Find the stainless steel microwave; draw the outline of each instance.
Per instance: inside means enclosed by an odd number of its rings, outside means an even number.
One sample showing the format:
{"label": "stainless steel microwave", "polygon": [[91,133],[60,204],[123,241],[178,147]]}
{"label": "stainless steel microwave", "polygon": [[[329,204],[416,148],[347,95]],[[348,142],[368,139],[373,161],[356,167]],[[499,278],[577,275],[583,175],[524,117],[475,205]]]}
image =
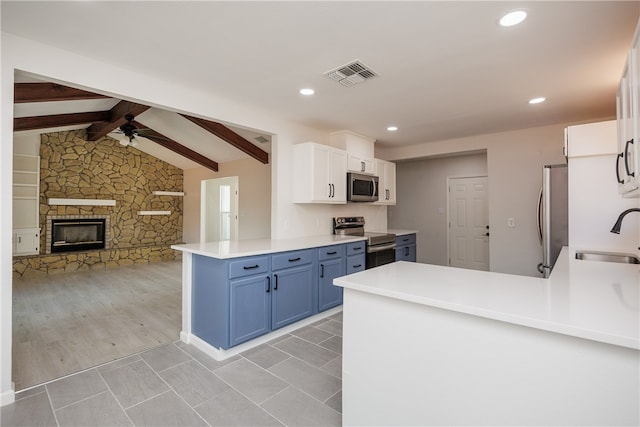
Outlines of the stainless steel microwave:
{"label": "stainless steel microwave", "polygon": [[347,201],[352,202],[373,202],[378,201],[378,187],[379,179],[377,176],[367,175],[356,173],[347,173]]}

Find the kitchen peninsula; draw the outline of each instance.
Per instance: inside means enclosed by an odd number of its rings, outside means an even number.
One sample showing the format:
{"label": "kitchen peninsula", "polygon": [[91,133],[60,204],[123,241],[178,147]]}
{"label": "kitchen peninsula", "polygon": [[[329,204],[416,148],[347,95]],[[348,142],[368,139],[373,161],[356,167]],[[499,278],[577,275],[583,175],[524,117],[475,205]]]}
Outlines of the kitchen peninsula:
{"label": "kitchen peninsula", "polygon": [[575,252],[565,246],[549,279],[527,277],[430,265],[399,262],[334,280],[335,284],[344,287],[343,326],[343,425],[637,425],[640,421],[640,318],[639,267],[635,265],[576,260]]}
{"label": "kitchen peninsula", "polygon": [[180,336],[181,340],[194,345],[217,360],[222,360],[303,326],[338,312],[342,301],[342,290],[331,283],[335,277],[360,271],[365,269],[365,237],[327,235],[290,239],[274,240],[268,239],[240,240],[174,245],[172,248],[183,252],[182,330]]}

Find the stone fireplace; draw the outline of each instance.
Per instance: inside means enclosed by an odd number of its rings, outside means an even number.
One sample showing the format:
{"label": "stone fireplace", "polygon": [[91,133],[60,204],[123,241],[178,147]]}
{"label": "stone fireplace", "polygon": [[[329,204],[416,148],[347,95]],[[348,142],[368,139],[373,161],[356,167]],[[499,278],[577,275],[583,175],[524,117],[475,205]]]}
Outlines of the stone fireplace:
{"label": "stone fireplace", "polygon": [[[183,198],[165,192],[183,192],[183,174],[182,170],[129,146],[124,148],[115,139],[104,137],[97,141],[88,141],[84,130],[57,132],[42,134],[40,146],[40,206],[39,210],[40,238],[40,255],[14,256],[13,271],[15,278],[85,270],[113,268],[133,264],[179,259],[180,253],[171,249],[171,244],[182,243]],[[66,222],[68,230],[57,237],[54,231],[54,222]],[[100,231],[96,220],[104,221],[104,238],[94,238],[93,232]],[[98,201],[115,201],[109,204],[92,203]],[[104,241],[104,247],[98,247],[99,243],[85,244]],[[88,224],[95,229],[89,232]],[[68,222],[85,224],[69,225]]]}

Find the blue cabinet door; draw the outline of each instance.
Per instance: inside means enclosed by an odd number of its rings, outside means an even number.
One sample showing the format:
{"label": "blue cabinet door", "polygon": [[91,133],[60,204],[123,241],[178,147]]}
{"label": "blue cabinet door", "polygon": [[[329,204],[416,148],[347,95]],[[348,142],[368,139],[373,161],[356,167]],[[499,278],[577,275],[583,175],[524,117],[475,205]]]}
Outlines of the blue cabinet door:
{"label": "blue cabinet door", "polygon": [[405,261],[416,262],[416,245],[414,244],[412,245],[408,245],[396,247],[396,261]]}
{"label": "blue cabinet door", "polygon": [[416,234],[407,234],[409,235],[396,236],[396,261],[405,261],[416,262]]}
{"label": "blue cabinet door", "polygon": [[271,295],[272,289],[269,275],[260,275],[232,280],[230,283],[230,346],[236,345],[266,333],[270,331],[271,305]]}
{"label": "blue cabinet door", "polygon": [[272,309],[272,330],[274,330],[307,317],[315,313],[314,285],[313,276],[313,264],[308,264],[302,266],[284,269],[276,271],[272,274],[271,309]]}
{"label": "blue cabinet door", "polygon": [[333,285],[333,279],[344,275],[344,263],[343,258],[335,258],[333,259],[320,261],[319,266],[319,311],[323,311],[343,303],[342,302],[343,296],[342,297],[343,288]]}

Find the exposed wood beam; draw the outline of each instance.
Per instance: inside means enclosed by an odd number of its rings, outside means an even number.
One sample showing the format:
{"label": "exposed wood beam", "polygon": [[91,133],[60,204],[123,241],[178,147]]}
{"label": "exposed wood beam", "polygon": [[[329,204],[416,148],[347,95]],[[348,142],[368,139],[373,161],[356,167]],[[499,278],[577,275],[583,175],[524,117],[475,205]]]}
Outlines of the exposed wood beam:
{"label": "exposed wood beam", "polygon": [[134,121],[133,124],[138,128],[146,129],[140,135],[140,136],[148,139],[184,157],[210,169],[217,172],[218,170],[218,163],[196,152],[161,134],[149,128],[144,125]]}
{"label": "exposed wood beam", "polygon": [[75,113],[51,115],[14,118],[14,131],[20,131],[67,126],[72,126],[93,123],[110,121],[110,111],[100,111],[94,112]]}
{"label": "exposed wood beam", "polygon": [[268,153],[257,147],[246,139],[227,127],[219,123],[187,115],[181,114],[182,116],[223,140],[264,164],[268,164]]}
{"label": "exposed wood beam", "polygon": [[126,123],[125,115],[131,114],[135,117],[151,107],[123,100],[114,106],[110,111],[110,119],[105,123],[93,123],[87,130],[87,137],[89,141],[95,141],[105,136],[110,132],[116,129],[120,126]]}
{"label": "exposed wood beam", "polygon": [[80,100],[85,99],[97,99],[110,98],[107,96],[48,82],[41,83],[15,83],[14,88],[14,103],[40,102],[55,101]]}

